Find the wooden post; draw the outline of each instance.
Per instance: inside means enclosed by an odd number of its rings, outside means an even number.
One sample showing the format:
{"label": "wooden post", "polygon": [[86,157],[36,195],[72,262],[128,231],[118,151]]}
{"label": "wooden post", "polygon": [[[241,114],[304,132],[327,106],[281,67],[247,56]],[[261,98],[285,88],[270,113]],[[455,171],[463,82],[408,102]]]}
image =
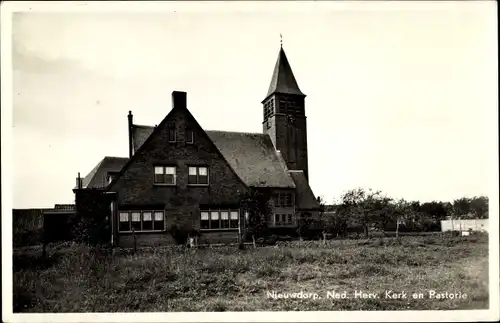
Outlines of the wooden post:
{"label": "wooden post", "polygon": [[137,250],[136,237],[135,229],[133,228],[132,228],[133,237],[134,247],[134,254]]}
{"label": "wooden post", "polygon": [[397,222],[396,235],[396,240],[398,238],[399,230],[399,226],[400,222],[398,218]]}

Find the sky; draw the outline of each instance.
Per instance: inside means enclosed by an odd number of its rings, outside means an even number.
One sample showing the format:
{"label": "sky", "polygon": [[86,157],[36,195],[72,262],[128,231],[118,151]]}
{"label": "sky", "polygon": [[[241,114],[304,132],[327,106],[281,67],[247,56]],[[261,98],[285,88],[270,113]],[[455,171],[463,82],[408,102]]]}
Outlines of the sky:
{"label": "sky", "polygon": [[131,109],[136,124],[157,125],[171,109],[171,91],[187,91],[188,108],[204,129],[250,132],[262,132],[262,101],[266,94],[280,47],[280,32],[283,36],[283,46],[300,88],[306,95],[310,184],[314,193],[333,203],[347,190],[362,187],[380,190],[392,197],[423,201],[448,201],[465,196],[487,195],[497,178],[491,174],[493,157],[498,153],[496,142],[498,119],[496,1],[434,2],[251,3],[165,4],[159,9],[145,5],[131,13],[126,3],[115,4],[114,10],[100,10],[99,4],[88,4],[87,8],[37,11],[14,13],[12,20],[12,195],[14,208],[51,207],[56,203],[74,203],[73,189],[78,171],[83,177],[105,156],[128,156],[127,112]]}

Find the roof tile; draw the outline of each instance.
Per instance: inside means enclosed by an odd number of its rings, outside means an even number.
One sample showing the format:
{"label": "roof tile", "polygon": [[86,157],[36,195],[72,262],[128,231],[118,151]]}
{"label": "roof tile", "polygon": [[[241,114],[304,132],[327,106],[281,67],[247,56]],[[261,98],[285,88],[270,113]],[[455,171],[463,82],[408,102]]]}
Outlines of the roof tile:
{"label": "roof tile", "polygon": [[108,183],[107,178],[108,173],[115,173],[121,170],[128,160],[128,158],[120,157],[111,157],[107,156],[99,162],[89,174],[82,179],[82,188],[101,188],[106,187]]}
{"label": "roof tile", "polygon": [[299,88],[283,48],[281,48],[279,54],[278,58],[276,62],[271,81],[266,97],[269,97],[271,94],[275,93],[292,94],[305,96]]}

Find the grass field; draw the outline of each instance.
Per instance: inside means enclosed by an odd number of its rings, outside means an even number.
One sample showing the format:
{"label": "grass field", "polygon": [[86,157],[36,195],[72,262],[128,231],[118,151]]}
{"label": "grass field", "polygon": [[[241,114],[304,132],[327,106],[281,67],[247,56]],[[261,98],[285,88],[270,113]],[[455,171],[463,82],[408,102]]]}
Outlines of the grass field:
{"label": "grass field", "polygon": [[[403,237],[398,241],[393,238],[379,238],[368,240],[333,240],[324,245],[318,242],[291,242],[272,247],[249,248],[242,250],[232,247],[197,249],[168,248],[140,250],[134,254],[124,250],[113,253],[90,250],[85,246],[64,244],[48,249],[48,259],[42,262],[39,248],[15,250],[13,262],[14,312],[80,312],[169,311],[240,311],[349,310],[406,310],[488,309],[488,237],[482,234],[465,237],[455,237],[439,234],[430,236]],[[274,291],[278,293],[315,293],[318,298],[273,298],[267,296]],[[445,292],[467,294],[467,298],[429,298],[430,289],[440,294]],[[395,299],[385,298],[386,289],[398,293],[404,291],[408,298]],[[377,294],[378,298],[354,298],[356,291]],[[349,298],[328,298],[328,291],[345,292]],[[411,294],[420,292],[424,298],[413,299]]]}

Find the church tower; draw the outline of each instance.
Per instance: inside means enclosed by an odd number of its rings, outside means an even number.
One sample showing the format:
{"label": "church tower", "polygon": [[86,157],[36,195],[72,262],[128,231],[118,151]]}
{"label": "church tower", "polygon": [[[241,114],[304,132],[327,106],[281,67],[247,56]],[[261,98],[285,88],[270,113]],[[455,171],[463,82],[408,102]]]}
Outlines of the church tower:
{"label": "church tower", "polygon": [[288,169],[293,170],[303,170],[306,178],[308,179],[308,161],[306,117],[304,108],[306,95],[300,90],[282,46],[281,46],[266,98],[262,101],[264,113],[263,132],[269,134],[277,150],[280,151],[287,164]]}

